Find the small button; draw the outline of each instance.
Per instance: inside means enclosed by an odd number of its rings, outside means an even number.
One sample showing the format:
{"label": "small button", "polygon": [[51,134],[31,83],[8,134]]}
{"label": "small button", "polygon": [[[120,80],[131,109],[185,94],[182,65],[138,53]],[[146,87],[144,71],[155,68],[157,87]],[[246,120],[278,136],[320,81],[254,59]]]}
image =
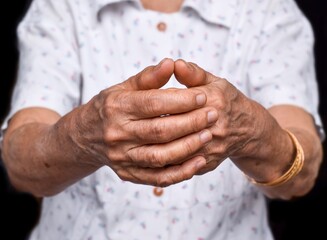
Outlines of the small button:
{"label": "small button", "polygon": [[167,28],[167,24],[163,22],[159,22],[157,25],[157,29],[161,32],[165,32]]}
{"label": "small button", "polygon": [[158,197],[160,197],[163,193],[164,192],[163,188],[159,187],[155,187],[153,190],[154,195]]}

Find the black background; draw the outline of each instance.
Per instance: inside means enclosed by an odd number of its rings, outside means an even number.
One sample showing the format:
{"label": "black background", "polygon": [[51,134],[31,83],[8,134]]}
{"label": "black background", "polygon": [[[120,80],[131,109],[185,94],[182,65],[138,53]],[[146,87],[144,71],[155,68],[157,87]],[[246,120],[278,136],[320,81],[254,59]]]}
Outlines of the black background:
{"label": "black background", "polygon": [[[270,221],[276,240],[310,239],[327,239],[327,163],[324,161],[319,174],[317,183],[313,190],[306,196],[296,200],[285,202],[286,201],[268,200]],[[30,0],[13,0],[1,2],[2,8],[0,16],[1,42],[0,41],[2,63],[0,69],[1,76],[0,85],[0,123],[2,122],[5,115],[8,111],[10,98],[15,79],[18,55],[16,41],[16,27],[28,7]],[[38,201],[28,194],[16,192],[9,183],[4,168],[0,165],[0,220],[2,224],[0,228],[0,239],[21,240],[25,239],[31,229],[37,221],[39,213],[39,206]],[[327,0],[297,0],[300,7],[312,24],[316,39],[315,46],[316,69],[319,86],[320,96],[320,112],[324,125],[327,126],[327,43]],[[326,153],[327,147],[325,140],[324,147]]]}

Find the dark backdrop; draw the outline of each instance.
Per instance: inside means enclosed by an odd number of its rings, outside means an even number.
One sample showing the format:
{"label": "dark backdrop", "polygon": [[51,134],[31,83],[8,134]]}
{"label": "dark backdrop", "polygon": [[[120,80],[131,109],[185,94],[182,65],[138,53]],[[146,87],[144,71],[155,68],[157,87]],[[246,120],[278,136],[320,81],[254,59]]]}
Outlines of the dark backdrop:
{"label": "dark backdrop", "polygon": [[[39,207],[38,202],[30,195],[23,193],[19,193],[14,190],[9,183],[4,169],[0,161],[0,235],[0,239],[7,240],[24,240],[32,227],[33,227],[37,220]],[[15,77],[17,62],[16,34],[15,32],[17,24],[22,17],[29,3],[29,0],[12,0],[10,1],[4,1],[1,3],[0,24],[1,33],[0,44],[0,49],[2,61],[1,67],[0,94],[0,124],[2,121],[9,108],[9,101]]]}
{"label": "dark backdrop", "polygon": [[[289,202],[273,200],[268,202],[271,225],[277,240],[310,239],[327,239],[326,221],[327,211],[327,164],[324,160],[318,179],[317,183],[313,190],[305,197]],[[5,169],[0,165],[0,219],[2,223],[0,230],[0,239],[21,240],[25,239],[27,235],[38,219],[39,209],[38,201],[28,194],[20,193],[16,192],[10,185],[7,179]],[[12,0],[10,1],[5,1],[0,16],[0,26],[2,31],[0,43],[3,62],[1,70],[0,91],[0,123],[9,109],[9,102],[15,78],[18,54],[16,46],[16,28],[17,24],[21,19],[29,4],[30,0]],[[319,82],[320,92],[320,112],[325,126],[327,126],[327,98],[325,94],[327,90],[327,0],[297,0],[300,7],[312,23],[316,39],[315,49],[317,77]],[[326,152],[327,146],[325,141],[324,146]]]}
{"label": "dark backdrop", "polygon": [[[289,202],[277,201],[270,201],[269,206],[271,224],[275,233],[276,240],[290,240],[297,239],[314,240],[327,239],[327,223],[326,219],[327,215],[327,156],[325,156],[316,185],[309,195],[294,201]],[[320,98],[320,112],[325,129],[327,130],[327,0],[297,0],[300,7],[312,23],[316,39],[315,46],[316,69],[319,86]],[[324,143],[324,152],[327,152],[327,139]]]}

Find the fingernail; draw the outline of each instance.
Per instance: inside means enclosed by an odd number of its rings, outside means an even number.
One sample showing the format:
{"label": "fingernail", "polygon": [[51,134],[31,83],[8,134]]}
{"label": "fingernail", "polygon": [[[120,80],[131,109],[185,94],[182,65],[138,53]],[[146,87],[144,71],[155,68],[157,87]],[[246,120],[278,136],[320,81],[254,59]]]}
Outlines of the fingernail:
{"label": "fingernail", "polygon": [[207,119],[208,123],[213,123],[217,121],[218,117],[217,112],[215,111],[209,111],[207,115]]}
{"label": "fingernail", "polygon": [[212,135],[210,131],[208,130],[203,130],[200,134],[200,139],[202,143],[206,143],[210,141],[212,139]]}
{"label": "fingernail", "polygon": [[198,94],[196,97],[196,103],[200,106],[204,105],[206,102],[206,98],[205,94]]}

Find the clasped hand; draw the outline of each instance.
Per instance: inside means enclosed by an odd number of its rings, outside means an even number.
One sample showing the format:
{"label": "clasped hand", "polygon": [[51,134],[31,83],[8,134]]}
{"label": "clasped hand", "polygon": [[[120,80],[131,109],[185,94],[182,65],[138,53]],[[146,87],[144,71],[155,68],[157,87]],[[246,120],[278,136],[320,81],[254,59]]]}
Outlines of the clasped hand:
{"label": "clasped hand", "polygon": [[[251,101],[226,80],[212,75],[193,63],[188,63],[182,60],[164,59],[159,65],[148,67],[136,75],[121,83],[104,90],[84,105],[78,126],[80,133],[75,140],[81,150],[88,154],[90,159],[100,166],[109,166],[121,179],[137,183],[159,186],[166,186],[189,179],[198,174],[203,174],[216,168],[223,160],[232,155],[240,155],[244,147],[251,139],[254,129],[254,120],[251,107]],[[179,82],[188,88],[182,89],[173,88],[167,89],[162,89],[173,74]]]}

